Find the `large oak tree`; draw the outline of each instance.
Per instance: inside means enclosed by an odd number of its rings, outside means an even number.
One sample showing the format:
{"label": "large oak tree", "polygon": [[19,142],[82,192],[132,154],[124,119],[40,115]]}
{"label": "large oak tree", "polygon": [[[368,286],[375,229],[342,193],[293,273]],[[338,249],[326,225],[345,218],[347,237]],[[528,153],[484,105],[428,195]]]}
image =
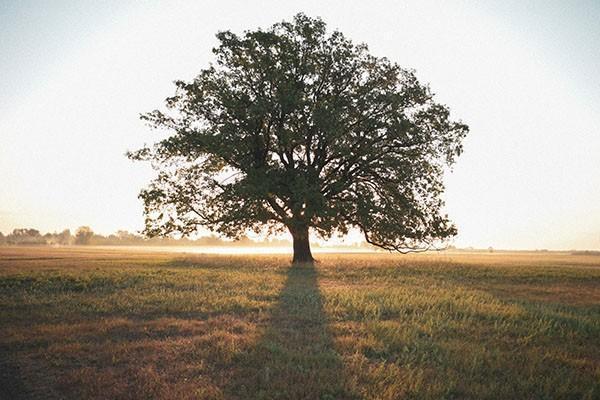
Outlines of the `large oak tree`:
{"label": "large oak tree", "polygon": [[414,73],[386,59],[369,54],[366,44],[355,45],[338,31],[328,33],[323,20],[299,14],[290,22],[278,23],[266,30],[247,31],[240,36],[228,31],[216,34],[220,44],[213,51],[217,62],[205,69],[191,82],[176,81],[176,95],[167,99],[165,111],[156,110],[141,116],[154,127],[169,132],[168,138],[129,154],[132,159],[150,160],[158,172],[157,177],[140,195],[145,205],[145,233],[149,235],[190,234],[202,226],[230,237],[236,237],[250,230],[268,233],[288,229],[293,238],[294,262],[313,262],[309,241],[310,230],[325,238],[355,227],[362,231],[367,242],[387,250],[406,251],[425,248],[455,234],[456,230],[442,211],[443,174],[445,166],[452,164],[461,152],[461,142],[469,129],[465,124],[450,120],[448,107],[435,102],[428,87],[419,83]]}

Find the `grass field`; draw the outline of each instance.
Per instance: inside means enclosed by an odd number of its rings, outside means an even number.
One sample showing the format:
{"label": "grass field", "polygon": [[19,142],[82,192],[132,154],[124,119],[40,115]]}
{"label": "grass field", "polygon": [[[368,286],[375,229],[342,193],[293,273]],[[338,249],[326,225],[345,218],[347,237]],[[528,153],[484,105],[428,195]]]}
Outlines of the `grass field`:
{"label": "grass field", "polygon": [[600,256],[549,253],[491,253],[415,255],[321,255],[316,268],[290,267],[288,256],[213,256],[82,248],[0,248],[0,398],[203,399],[600,399]]}

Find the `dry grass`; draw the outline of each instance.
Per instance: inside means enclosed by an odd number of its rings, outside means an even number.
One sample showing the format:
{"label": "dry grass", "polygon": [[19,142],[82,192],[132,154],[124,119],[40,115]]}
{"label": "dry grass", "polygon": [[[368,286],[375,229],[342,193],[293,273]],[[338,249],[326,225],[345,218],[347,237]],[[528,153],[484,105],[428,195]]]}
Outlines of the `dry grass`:
{"label": "dry grass", "polygon": [[379,255],[322,255],[316,268],[290,268],[287,256],[201,256],[88,248],[0,248],[0,398],[195,399],[413,399],[600,398],[600,257],[549,253],[442,254],[405,256]]}

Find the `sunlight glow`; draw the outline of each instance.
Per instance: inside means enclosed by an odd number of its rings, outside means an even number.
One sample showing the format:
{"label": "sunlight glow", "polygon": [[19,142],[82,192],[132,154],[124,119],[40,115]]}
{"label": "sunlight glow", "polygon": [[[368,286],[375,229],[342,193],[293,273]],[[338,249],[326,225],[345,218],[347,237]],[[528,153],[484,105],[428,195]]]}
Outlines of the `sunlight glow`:
{"label": "sunlight glow", "polygon": [[[154,174],[148,166],[127,161],[123,153],[158,139],[138,118],[138,114],[161,106],[165,98],[173,94],[175,79],[191,79],[213,59],[210,51],[216,31],[230,29],[237,32],[271,24],[300,12],[323,18],[332,29],[339,29],[356,42],[366,42],[374,54],[390,58],[403,66],[415,68],[421,81],[429,82],[438,100],[449,105],[454,115],[471,126],[464,153],[447,179],[447,212],[460,229],[455,245],[521,249],[600,249],[600,84],[596,78],[600,65],[597,44],[600,40],[600,5],[596,2],[480,2],[386,1],[374,3],[313,0],[296,3],[265,1],[260,4],[227,1],[143,3],[102,3],[68,7],[54,2],[17,2],[0,6],[0,41],[2,79],[0,93],[0,231],[6,233],[17,227],[32,227],[49,232],[86,225],[105,235],[123,228],[134,232],[143,228],[142,206],[136,195]],[[360,240],[360,235],[352,234],[350,241]]]}

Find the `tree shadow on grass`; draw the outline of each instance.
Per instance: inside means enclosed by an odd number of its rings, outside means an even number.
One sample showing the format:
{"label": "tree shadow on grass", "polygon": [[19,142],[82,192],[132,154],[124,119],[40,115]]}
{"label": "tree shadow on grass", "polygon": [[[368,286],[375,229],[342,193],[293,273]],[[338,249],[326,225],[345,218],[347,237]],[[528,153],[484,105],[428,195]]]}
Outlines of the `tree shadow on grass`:
{"label": "tree shadow on grass", "polygon": [[0,345],[0,399],[25,399],[30,397],[22,378],[19,366],[12,363],[9,354],[11,353]]}
{"label": "tree shadow on grass", "polygon": [[289,269],[287,280],[269,321],[269,325],[257,344],[249,351],[238,355],[235,361],[235,370],[225,393],[228,397],[244,399],[356,399],[344,386],[343,362],[335,350],[327,326],[327,320],[323,308],[322,299],[317,283],[317,272],[313,266],[294,266]]}

